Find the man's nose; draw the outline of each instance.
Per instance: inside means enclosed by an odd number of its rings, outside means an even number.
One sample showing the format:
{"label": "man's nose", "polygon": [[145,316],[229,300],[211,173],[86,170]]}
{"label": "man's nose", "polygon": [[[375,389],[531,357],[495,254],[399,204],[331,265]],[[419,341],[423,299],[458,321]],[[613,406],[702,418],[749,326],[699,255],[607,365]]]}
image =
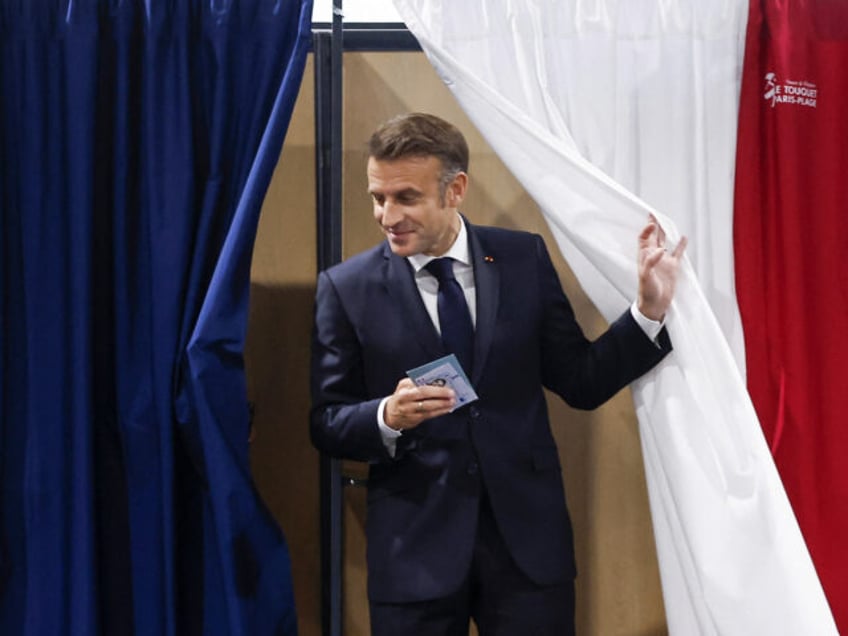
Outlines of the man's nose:
{"label": "man's nose", "polygon": [[382,207],[382,225],[385,227],[392,227],[402,220],[402,214],[399,206],[393,202],[389,201],[385,201]]}

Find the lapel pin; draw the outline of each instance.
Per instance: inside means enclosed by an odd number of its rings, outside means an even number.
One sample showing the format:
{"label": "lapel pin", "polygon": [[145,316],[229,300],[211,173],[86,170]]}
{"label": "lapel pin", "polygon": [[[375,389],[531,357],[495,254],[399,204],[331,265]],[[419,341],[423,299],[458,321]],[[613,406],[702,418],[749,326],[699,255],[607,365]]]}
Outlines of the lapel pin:
{"label": "lapel pin", "polygon": [[490,263],[494,262],[494,258],[490,256],[484,256],[484,261]]}

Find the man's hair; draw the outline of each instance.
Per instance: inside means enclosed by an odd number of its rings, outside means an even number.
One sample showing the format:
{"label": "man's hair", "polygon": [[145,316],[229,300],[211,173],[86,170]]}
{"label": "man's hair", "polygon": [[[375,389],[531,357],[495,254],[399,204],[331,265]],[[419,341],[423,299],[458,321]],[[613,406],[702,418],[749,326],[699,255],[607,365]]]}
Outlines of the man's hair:
{"label": "man's hair", "polygon": [[369,156],[379,161],[389,161],[412,157],[424,157],[433,156],[440,160],[441,168],[439,183],[440,198],[444,198],[447,187],[460,172],[468,172],[469,152],[465,138],[457,128],[448,122],[436,116],[424,113],[407,113],[393,118],[381,125],[372,135],[368,143]]}

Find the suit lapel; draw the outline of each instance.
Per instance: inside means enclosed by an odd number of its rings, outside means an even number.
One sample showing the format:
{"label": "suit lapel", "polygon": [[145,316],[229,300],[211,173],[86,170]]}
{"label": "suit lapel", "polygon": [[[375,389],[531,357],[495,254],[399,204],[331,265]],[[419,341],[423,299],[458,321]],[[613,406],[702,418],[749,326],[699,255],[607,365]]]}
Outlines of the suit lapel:
{"label": "suit lapel", "polygon": [[476,228],[465,219],[475,277],[476,295],[476,317],[475,334],[474,369],[472,375],[472,384],[478,383],[485,365],[494,334],[499,301],[500,277],[497,264],[493,255],[488,253]]}
{"label": "suit lapel", "polygon": [[[497,261],[487,252],[476,228],[465,219],[469,240],[471,258],[475,276],[476,298],[476,313],[474,359],[474,368],[471,375],[473,384],[478,382],[482,374],[494,335],[499,302],[500,278]],[[399,306],[412,333],[432,360],[445,354],[440,338],[424,305],[415,281],[412,268],[406,259],[393,254],[385,243],[383,249],[385,275],[384,280],[387,292],[394,303]]]}
{"label": "suit lapel", "polygon": [[411,266],[406,259],[393,254],[385,243],[383,249],[385,274],[384,278],[386,289],[393,303],[400,308],[412,333],[432,359],[438,358],[444,354],[440,338],[425,307],[414,279],[414,273]]}

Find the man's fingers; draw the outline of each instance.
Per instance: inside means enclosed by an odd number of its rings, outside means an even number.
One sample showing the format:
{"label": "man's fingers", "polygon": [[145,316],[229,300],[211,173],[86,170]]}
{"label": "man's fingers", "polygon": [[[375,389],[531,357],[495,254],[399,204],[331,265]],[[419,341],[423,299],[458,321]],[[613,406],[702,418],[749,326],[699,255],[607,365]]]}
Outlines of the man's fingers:
{"label": "man's fingers", "polygon": [[677,259],[681,258],[683,254],[688,243],[688,240],[686,236],[682,236],[680,240],[672,253],[672,256]]}
{"label": "man's fingers", "polygon": [[655,247],[663,248],[665,246],[666,238],[665,232],[652,215],[651,220],[647,226],[643,229],[638,238],[639,246],[643,249]]}
{"label": "man's fingers", "polygon": [[651,269],[658,264],[665,254],[664,249],[660,248],[654,248],[654,251],[649,254],[645,259],[644,263],[645,265],[645,269]]}
{"label": "man's fingers", "polygon": [[446,408],[451,408],[455,401],[453,392],[445,396],[432,397],[414,402],[416,411],[420,413],[431,413],[431,412]]}
{"label": "man's fingers", "polygon": [[640,243],[644,243],[648,240],[655,229],[657,227],[655,223],[652,222],[645,226],[645,227],[640,234],[638,238]]}
{"label": "man's fingers", "polygon": [[449,413],[455,408],[456,398],[454,391],[448,387],[424,385],[418,386],[410,378],[403,378],[399,382],[387,408],[387,412],[391,409],[390,418],[392,422],[387,421],[394,429],[403,430],[418,426],[422,421]]}
{"label": "man's fingers", "polygon": [[436,386],[422,385],[422,386],[416,388],[418,389],[415,395],[416,399],[420,400],[433,399],[437,399],[444,400],[453,398],[455,394],[452,388],[441,386]]}
{"label": "man's fingers", "polygon": [[410,378],[407,377],[400,380],[396,388],[396,392],[398,392],[402,389],[414,389],[417,387]]}
{"label": "man's fingers", "polygon": [[429,416],[440,411],[449,410],[452,408],[454,401],[452,397],[451,398],[441,399],[434,399],[420,400],[413,403],[414,407],[414,412],[418,414],[426,414]]}
{"label": "man's fingers", "polygon": [[413,401],[434,398],[441,398],[443,399],[452,397],[454,394],[453,390],[448,387],[431,385],[416,385],[410,378],[405,378],[398,383],[395,391],[395,395],[404,401]]}

